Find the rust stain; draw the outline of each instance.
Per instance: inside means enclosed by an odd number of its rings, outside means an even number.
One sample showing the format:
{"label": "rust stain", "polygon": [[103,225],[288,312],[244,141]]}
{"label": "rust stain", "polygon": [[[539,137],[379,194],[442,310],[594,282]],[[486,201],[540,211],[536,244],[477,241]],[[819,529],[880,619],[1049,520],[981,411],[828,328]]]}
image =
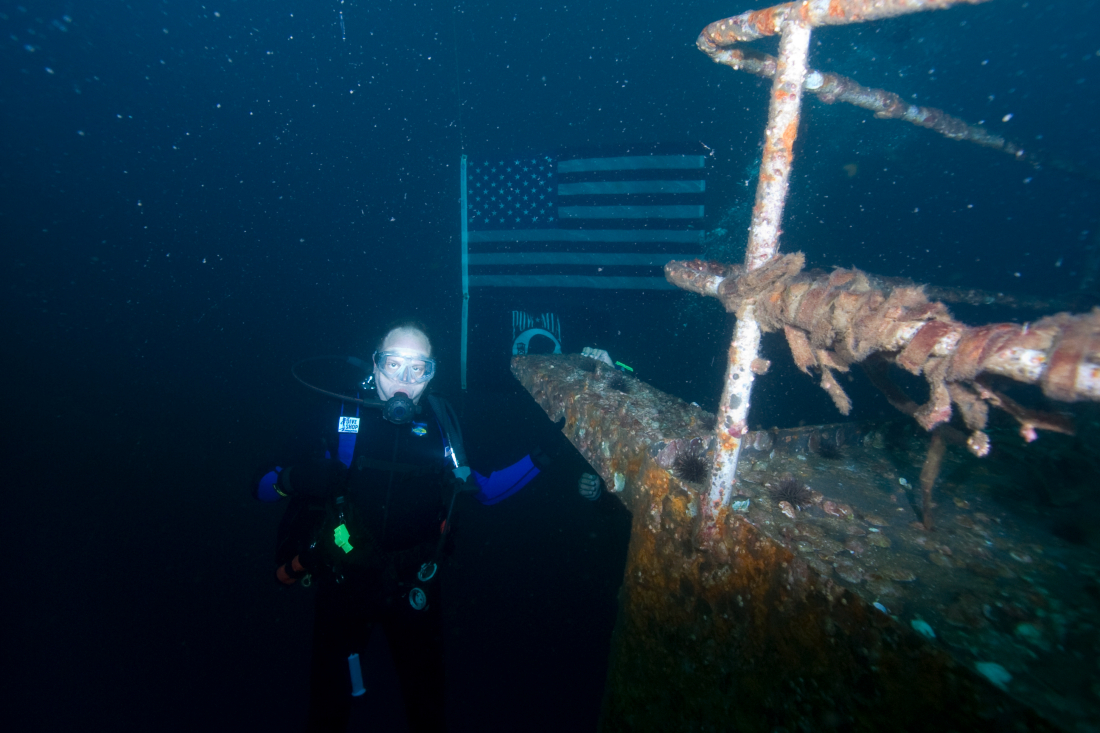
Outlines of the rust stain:
{"label": "rust stain", "polygon": [[[866,605],[857,595],[818,573],[763,529],[725,507],[718,507],[707,524],[702,488],[681,482],[657,463],[658,449],[674,441],[700,437],[701,411],[639,382],[629,395],[606,393],[599,380],[578,378],[582,356],[532,356],[513,362],[513,371],[530,392],[541,391],[540,403],[551,417],[568,411],[566,434],[611,486],[617,471],[627,479],[619,496],[634,516],[600,727],[602,731],[775,730],[891,730],[904,720],[908,730],[1001,731],[1000,717],[1012,702],[912,631]],[[1011,714],[1021,730],[1054,731],[1022,709]],[[737,441],[719,430],[719,440]],[[569,425],[585,425],[585,436]]]}

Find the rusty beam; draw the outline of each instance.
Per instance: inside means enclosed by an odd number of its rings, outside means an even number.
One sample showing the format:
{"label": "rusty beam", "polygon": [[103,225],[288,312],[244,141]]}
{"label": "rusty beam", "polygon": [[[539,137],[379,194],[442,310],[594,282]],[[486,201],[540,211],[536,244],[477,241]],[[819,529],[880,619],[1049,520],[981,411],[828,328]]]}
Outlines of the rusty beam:
{"label": "rusty beam", "polygon": [[988,0],[809,0],[802,2],[793,2],[748,12],[711,23],[701,32],[697,45],[706,53],[779,33],[785,23],[796,21],[809,27],[850,24],[890,18],[923,11],[944,9],[961,4],[979,4]]}
{"label": "rusty beam", "polygon": [[1072,425],[1066,417],[1027,410],[991,389],[980,377],[990,373],[1025,383],[1038,384],[1049,398],[1063,402],[1100,401],[1100,308],[1080,315],[1061,313],[1026,324],[999,323],[974,328],[954,320],[943,304],[930,300],[920,287],[887,287],[858,270],[838,268],[830,272],[803,272],[804,255],[796,253],[780,257],[756,270],[696,261],[667,263],[665,270],[668,280],[686,290],[719,298],[728,312],[740,315],[750,304],[764,332],[783,330],[796,364],[803,372],[820,371],[821,385],[844,415],[852,404],[833,375],[871,357],[886,358],[911,373],[924,376],[930,387],[930,400],[911,413],[927,431],[950,420],[955,403],[972,432],[969,445],[974,454],[985,455],[989,449],[985,404],[1005,411],[1019,422],[1022,436],[1029,442],[1036,438],[1036,428],[1072,434]]}
{"label": "rusty beam", "polygon": [[[776,33],[781,23],[796,18],[812,27],[860,22],[926,10],[943,9],[961,2],[873,2],[795,3],[749,12],[708,25],[697,38],[697,47],[715,62],[765,78],[774,79],[779,63],[776,57],[737,45]],[[1100,180],[1100,173],[1072,161],[1049,157],[1023,147],[977,124],[971,124],[940,109],[907,103],[901,96],[888,90],[866,87],[843,75],[810,69],[806,72],[803,89],[829,104],[842,101],[873,112],[877,118],[902,120],[934,131],[950,139],[969,142],[1008,154],[1017,160],[1037,167],[1047,166],[1092,180]]]}

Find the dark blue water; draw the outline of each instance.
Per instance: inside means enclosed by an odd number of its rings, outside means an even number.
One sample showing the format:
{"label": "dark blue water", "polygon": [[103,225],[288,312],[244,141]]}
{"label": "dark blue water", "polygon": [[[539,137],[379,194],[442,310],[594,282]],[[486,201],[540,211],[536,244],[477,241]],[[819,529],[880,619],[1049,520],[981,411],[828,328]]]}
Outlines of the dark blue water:
{"label": "dark blue water", "polygon": [[[716,305],[678,294],[489,294],[471,301],[471,390],[459,390],[459,155],[601,146],[696,143],[708,157],[708,228],[748,219],[767,103],[767,83],[712,64],[693,45],[704,24],[748,7],[716,3],[285,2],[0,3],[0,241],[2,254],[4,525],[8,565],[5,728],[54,732],[89,722],[117,729],[297,730],[305,716],[310,610],[308,594],[275,588],[270,550],[280,509],[254,505],[244,485],[258,459],[317,404],[289,379],[291,362],[320,353],[368,353],[386,322],[411,315],[431,326],[441,366],[436,385],[462,412],[472,459],[492,469],[542,444],[558,459],[554,470],[506,504],[466,511],[448,588],[450,717],[455,730],[592,730],[596,724],[629,520],[622,507],[579,500],[574,483],[585,465],[505,372],[513,306],[556,310],[568,348],[601,345],[662,389],[713,407],[730,325]],[[1075,294],[1082,309],[1098,300],[1083,284],[1100,217],[1100,3],[1006,1],[815,33],[811,64],[950,112],[1091,173],[1092,178],[1041,168],[853,108],[806,101],[782,249],[805,251],[811,266],[848,265],[929,282],[1038,296]],[[836,420],[829,400],[789,366],[781,343],[767,343],[777,370],[761,381],[753,423],[767,426]],[[857,418],[889,414],[882,401],[855,388]],[[381,694],[361,714],[384,729],[395,713]],[[1033,318],[1035,314],[958,311],[970,319]]]}

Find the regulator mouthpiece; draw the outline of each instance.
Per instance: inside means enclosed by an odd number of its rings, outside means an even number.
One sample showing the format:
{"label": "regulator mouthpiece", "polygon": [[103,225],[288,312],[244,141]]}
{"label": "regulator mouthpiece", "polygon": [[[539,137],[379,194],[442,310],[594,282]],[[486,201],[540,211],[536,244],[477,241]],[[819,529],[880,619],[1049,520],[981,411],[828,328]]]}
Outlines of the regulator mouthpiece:
{"label": "regulator mouthpiece", "polygon": [[418,412],[418,408],[411,398],[403,393],[399,392],[383,404],[382,410],[384,418],[392,423],[400,425],[410,422]]}

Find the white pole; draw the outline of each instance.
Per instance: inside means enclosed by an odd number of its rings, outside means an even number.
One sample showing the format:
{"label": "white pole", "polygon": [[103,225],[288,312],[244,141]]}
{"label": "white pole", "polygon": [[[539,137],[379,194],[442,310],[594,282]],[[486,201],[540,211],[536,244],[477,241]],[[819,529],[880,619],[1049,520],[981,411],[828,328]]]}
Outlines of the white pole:
{"label": "white pole", "polygon": [[468,253],[467,189],[467,157],[464,153],[461,157],[460,169],[461,203],[461,261],[462,295],[461,357],[460,374],[461,388],[464,392],[467,388],[468,319],[469,296]]}
{"label": "white pole", "polygon": [[[790,20],[783,24],[778,65],[773,85],[756,198],[745,261],[745,271],[750,272],[764,265],[776,255],[793,154],[792,149],[799,121],[802,88],[806,73],[811,28],[798,20]],[[743,435],[748,432],[747,424],[754,373],[750,367],[758,357],[761,333],[753,303],[748,303],[739,310],[733,339],[730,346],[724,391],[718,410],[717,438],[718,444],[710,478],[706,515],[713,521],[728,503],[733,492]]]}

